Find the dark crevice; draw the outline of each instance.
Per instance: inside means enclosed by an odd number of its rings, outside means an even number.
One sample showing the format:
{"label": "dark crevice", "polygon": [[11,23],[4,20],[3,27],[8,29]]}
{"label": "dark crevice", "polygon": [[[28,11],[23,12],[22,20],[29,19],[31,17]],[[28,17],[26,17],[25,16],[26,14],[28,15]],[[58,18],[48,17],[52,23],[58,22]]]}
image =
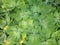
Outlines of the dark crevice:
{"label": "dark crevice", "polygon": [[22,45],[25,45],[23,42]]}
{"label": "dark crevice", "polygon": [[42,2],[45,2],[47,0],[42,0]]}
{"label": "dark crevice", "polygon": [[8,38],[9,35],[9,33],[8,35],[5,31],[5,33]]}
{"label": "dark crevice", "polygon": [[58,27],[57,30],[60,30],[60,27]]}
{"label": "dark crevice", "polygon": [[3,30],[1,27],[0,30]]}

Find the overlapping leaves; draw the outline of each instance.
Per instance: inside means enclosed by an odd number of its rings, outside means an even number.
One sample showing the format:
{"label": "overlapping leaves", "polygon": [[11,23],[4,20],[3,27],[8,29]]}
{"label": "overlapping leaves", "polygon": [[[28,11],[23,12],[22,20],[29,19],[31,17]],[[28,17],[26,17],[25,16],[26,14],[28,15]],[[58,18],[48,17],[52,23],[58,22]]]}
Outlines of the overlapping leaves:
{"label": "overlapping leaves", "polygon": [[44,0],[46,1],[40,0],[1,0],[0,3],[1,1],[0,6],[0,10],[1,8],[0,13],[0,31],[1,29],[0,34],[0,44],[3,45],[60,45],[60,12],[58,12],[58,8],[57,10],[55,6],[51,6],[53,5],[51,4],[53,1],[54,0],[49,1],[51,0]]}

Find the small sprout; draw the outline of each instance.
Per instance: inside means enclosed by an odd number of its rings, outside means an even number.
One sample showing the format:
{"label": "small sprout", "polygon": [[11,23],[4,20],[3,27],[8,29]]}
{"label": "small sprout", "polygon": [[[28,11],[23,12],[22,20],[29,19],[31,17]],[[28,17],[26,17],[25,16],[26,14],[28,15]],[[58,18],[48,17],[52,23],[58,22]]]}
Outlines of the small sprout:
{"label": "small sprout", "polygon": [[21,44],[25,41],[23,40],[19,41],[19,43]]}
{"label": "small sprout", "polygon": [[21,35],[23,36],[23,40],[25,40],[26,36],[26,34]]}
{"label": "small sprout", "polygon": [[13,22],[13,20],[10,21]]}
{"label": "small sprout", "polygon": [[5,6],[4,5],[1,6],[4,10]]}
{"label": "small sprout", "polygon": [[32,27],[33,23],[33,20],[29,20],[29,23]]}
{"label": "small sprout", "polygon": [[4,30],[7,30],[8,28],[8,26],[6,26],[5,25]]}
{"label": "small sprout", "polygon": [[7,40],[4,40],[4,45],[9,45],[11,43]]}

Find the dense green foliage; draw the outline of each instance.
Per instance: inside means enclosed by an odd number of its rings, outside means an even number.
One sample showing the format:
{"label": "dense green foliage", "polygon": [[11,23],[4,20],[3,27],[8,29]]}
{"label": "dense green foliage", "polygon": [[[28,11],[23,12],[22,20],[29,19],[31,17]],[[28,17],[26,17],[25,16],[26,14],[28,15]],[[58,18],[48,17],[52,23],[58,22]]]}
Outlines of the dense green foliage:
{"label": "dense green foliage", "polygon": [[58,0],[54,0],[56,1],[52,0],[0,0],[0,45],[60,45],[60,1]]}

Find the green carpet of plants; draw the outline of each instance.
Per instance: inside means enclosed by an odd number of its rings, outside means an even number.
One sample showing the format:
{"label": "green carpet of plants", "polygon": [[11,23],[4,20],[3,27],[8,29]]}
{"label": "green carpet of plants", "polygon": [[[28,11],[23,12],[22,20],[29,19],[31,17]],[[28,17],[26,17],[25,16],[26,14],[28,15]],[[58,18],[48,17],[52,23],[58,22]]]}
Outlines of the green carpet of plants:
{"label": "green carpet of plants", "polygon": [[60,0],[0,0],[0,45],[60,45]]}

